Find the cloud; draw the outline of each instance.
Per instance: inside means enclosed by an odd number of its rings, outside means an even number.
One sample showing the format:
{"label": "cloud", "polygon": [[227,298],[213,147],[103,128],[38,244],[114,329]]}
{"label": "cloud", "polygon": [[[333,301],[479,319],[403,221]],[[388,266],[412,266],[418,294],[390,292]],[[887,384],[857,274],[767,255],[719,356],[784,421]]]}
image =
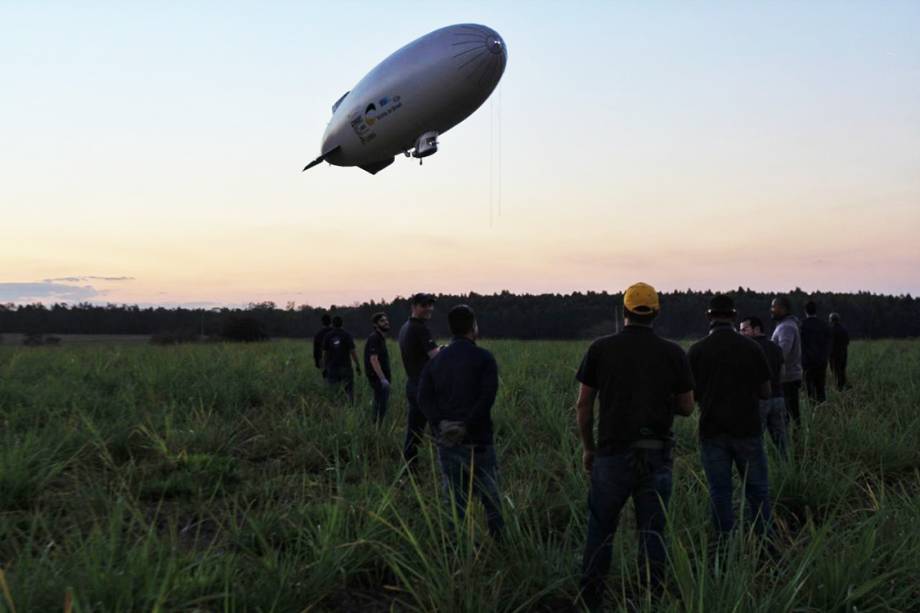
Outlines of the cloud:
{"label": "cloud", "polygon": [[90,300],[105,295],[108,291],[98,289],[90,285],[70,285],[48,281],[40,282],[0,282],[0,303],[61,302],[73,302]]}
{"label": "cloud", "polygon": [[135,279],[134,277],[126,276],[106,276],[84,275],[82,276],[76,276],[56,278],[44,279],[43,283],[76,283],[95,280],[102,281],[116,282],[121,281],[131,281]]}

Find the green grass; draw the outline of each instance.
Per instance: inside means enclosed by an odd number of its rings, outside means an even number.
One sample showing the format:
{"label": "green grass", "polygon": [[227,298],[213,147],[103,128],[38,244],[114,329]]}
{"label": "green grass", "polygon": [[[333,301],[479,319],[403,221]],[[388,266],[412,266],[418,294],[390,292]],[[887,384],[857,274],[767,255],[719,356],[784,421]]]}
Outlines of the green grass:
{"label": "green grass", "polygon": [[[488,341],[500,364],[501,386],[494,413],[507,531],[503,544],[492,543],[478,506],[452,533],[430,445],[423,449],[424,470],[417,481],[402,473],[400,459],[405,413],[401,370],[397,368],[389,416],[380,430],[370,420],[370,390],[359,378],[357,406],[349,407],[322,388],[307,343],[289,341],[264,344],[163,347],[119,345],[0,349],[0,611],[55,611],[70,606],[72,611],[558,611],[574,601],[586,528],[586,486],[574,424],[574,374],[587,343]],[[771,452],[771,488],[776,508],[777,534],[771,551],[745,533],[718,547],[713,544],[705,482],[698,458],[695,419],[679,420],[669,536],[672,561],[667,596],[654,603],[638,586],[634,522],[628,506],[615,544],[609,603],[642,611],[920,611],[920,343],[903,341],[856,342],[850,351],[853,389],[814,410],[805,403],[803,427],[795,433],[792,459],[784,464]]]}

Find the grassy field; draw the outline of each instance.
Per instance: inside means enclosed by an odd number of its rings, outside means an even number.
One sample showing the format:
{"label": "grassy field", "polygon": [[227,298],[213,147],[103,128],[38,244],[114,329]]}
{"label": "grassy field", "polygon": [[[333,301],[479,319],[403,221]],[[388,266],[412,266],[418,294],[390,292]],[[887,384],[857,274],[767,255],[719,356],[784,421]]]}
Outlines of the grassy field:
{"label": "grassy field", "polygon": [[[287,341],[263,344],[156,347],[141,345],[80,345],[52,348],[0,347],[0,611],[464,611],[558,611],[574,599],[585,532],[587,485],[574,426],[574,373],[587,342],[488,342],[500,365],[501,387],[494,415],[507,525],[507,540],[497,546],[488,538],[480,508],[464,523],[459,540],[449,537],[430,446],[424,450],[425,472],[417,482],[401,476],[400,453],[405,414],[401,368],[396,374],[390,414],[379,432],[371,423],[368,386],[359,379],[357,407],[348,407],[323,391],[306,342]],[[631,508],[627,508],[615,546],[609,602],[645,611],[920,611],[920,342],[856,342],[851,349],[852,390],[813,410],[805,403],[803,427],[794,435],[794,458],[781,464],[771,450],[771,487],[777,515],[776,551],[766,555],[743,533],[722,549],[712,548],[707,494],[696,442],[696,417],[679,422],[669,536],[672,565],[666,598],[651,604],[636,587],[635,538]]]}

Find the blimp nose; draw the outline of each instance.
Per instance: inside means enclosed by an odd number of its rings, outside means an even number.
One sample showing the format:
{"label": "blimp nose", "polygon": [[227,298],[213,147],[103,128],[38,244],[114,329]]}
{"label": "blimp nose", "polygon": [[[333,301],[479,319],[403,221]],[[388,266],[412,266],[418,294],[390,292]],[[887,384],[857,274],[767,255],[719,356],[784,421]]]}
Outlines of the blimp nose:
{"label": "blimp nose", "polygon": [[502,75],[507,61],[507,48],[505,42],[497,32],[485,26],[470,24],[453,27],[451,47],[453,52],[452,56],[458,71],[462,73],[466,79],[476,83],[479,87],[495,85]]}

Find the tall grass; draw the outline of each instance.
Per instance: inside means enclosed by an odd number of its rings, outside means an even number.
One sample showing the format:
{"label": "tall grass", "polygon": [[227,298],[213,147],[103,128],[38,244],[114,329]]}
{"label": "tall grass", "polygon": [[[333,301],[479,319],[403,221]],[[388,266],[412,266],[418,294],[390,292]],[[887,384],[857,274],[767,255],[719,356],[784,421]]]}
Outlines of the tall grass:
{"label": "tall grass", "polygon": [[[463,521],[445,501],[432,447],[422,447],[422,473],[413,479],[400,461],[405,414],[402,373],[397,364],[389,416],[379,429],[371,420],[369,388],[359,379],[353,408],[321,386],[308,344],[290,341],[246,346],[0,348],[0,611],[338,611],[559,611],[575,602],[586,529],[587,484],[574,427],[574,375],[586,342],[488,342],[500,365],[501,386],[494,414],[506,532],[501,544],[488,537],[482,510],[476,504]],[[855,342],[851,351],[853,389],[816,408],[805,402],[803,425],[793,433],[791,458],[785,462],[769,451],[776,526],[768,543],[743,531],[717,544],[711,530],[706,487],[698,456],[695,418],[678,420],[674,488],[669,514],[670,568],[666,594],[656,601],[640,587],[634,517],[627,507],[615,542],[608,601],[613,609],[640,611],[920,611],[920,445],[920,342]]]}

